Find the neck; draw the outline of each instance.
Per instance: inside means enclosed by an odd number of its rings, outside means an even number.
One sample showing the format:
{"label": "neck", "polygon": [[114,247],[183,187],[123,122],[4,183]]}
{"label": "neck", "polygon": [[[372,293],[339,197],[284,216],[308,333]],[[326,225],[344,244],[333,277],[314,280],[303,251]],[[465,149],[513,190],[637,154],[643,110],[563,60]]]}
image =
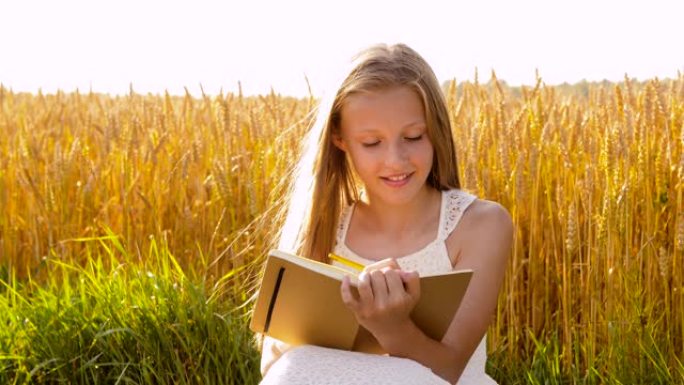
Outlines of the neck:
{"label": "neck", "polygon": [[388,203],[379,199],[374,199],[369,196],[361,203],[365,212],[368,222],[375,230],[400,236],[424,230],[425,218],[430,219],[436,208],[438,216],[441,200],[441,192],[431,187],[425,186],[414,199],[407,203],[399,205]]}

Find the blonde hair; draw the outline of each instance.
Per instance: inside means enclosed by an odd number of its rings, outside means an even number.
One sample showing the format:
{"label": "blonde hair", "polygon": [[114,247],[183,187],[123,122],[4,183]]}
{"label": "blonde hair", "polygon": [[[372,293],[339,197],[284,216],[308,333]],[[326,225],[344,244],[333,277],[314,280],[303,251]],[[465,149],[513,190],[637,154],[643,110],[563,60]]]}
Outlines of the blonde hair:
{"label": "blonde hair", "polygon": [[340,115],[346,101],[351,95],[398,86],[407,86],[416,92],[424,106],[428,137],[434,148],[433,166],[427,180],[428,185],[440,191],[460,187],[458,173],[455,147],[444,96],[434,73],[425,60],[414,50],[403,44],[390,45],[376,45],[361,51],[351,63],[351,67],[334,94],[322,101],[318,110],[318,116],[303,142],[302,155],[294,171],[293,179],[288,198],[287,215],[280,233],[278,248],[319,261],[327,262],[327,256],[334,246],[337,227],[342,208],[360,199],[357,180],[345,153],[332,144],[333,134],[338,134],[340,129]]}

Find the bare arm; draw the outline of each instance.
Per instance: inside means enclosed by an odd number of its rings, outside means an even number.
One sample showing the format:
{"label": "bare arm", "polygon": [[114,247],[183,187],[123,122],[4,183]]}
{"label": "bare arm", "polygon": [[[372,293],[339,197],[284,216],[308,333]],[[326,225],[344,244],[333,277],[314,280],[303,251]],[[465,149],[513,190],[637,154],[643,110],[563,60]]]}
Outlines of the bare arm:
{"label": "bare arm", "polygon": [[[394,284],[396,273],[385,270],[386,284],[387,295],[381,290],[370,298],[363,279],[359,285],[360,300],[355,304],[350,291],[346,292],[343,284],[343,298],[357,316],[361,324],[373,333],[385,350],[392,355],[410,358],[429,368],[438,375],[452,383],[457,381],[474,351],[486,332],[495,309],[498,295],[503,280],[507,259],[511,250],[513,228],[510,216],[504,208],[495,203],[480,201],[468,210],[459,225],[459,231],[451,234],[447,242],[455,269],[473,269],[475,273],[459,309],[442,341],[433,340],[418,329],[408,316],[417,301],[413,287],[419,278],[403,273],[398,273],[408,286],[406,290]],[[374,291],[376,282],[380,282],[379,274],[375,273],[365,279]]]}

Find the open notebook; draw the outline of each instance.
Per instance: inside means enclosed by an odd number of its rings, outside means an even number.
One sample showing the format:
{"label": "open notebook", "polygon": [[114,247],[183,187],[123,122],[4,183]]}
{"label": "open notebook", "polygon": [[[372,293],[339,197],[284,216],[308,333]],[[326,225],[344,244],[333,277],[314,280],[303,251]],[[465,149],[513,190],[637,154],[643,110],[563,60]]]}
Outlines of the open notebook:
{"label": "open notebook", "polygon": [[[254,332],[262,333],[294,345],[309,344],[341,349],[378,353],[384,353],[374,337],[357,322],[353,314],[342,302],[340,288],[343,277],[351,274],[347,270],[277,250],[270,250],[257,300],[253,312],[250,327]],[[427,335],[436,340],[441,340],[460,304],[472,276],[473,270],[462,270],[435,275],[420,277],[421,296],[411,315],[412,320]],[[358,281],[356,276],[350,276],[353,292]]]}

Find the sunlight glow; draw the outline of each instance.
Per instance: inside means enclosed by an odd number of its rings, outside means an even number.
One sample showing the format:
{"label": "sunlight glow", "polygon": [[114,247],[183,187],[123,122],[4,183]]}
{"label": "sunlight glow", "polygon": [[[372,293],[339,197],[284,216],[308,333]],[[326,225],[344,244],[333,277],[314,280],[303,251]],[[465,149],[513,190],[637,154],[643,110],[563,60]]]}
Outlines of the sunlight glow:
{"label": "sunlight glow", "polygon": [[239,81],[245,94],[269,93],[272,86],[277,93],[301,96],[308,95],[307,77],[315,95],[319,95],[330,74],[334,73],[359,49],[377,42],[405,42],[422,54],[433,67],[439,79],[471,80],[477,67],[481,79],[486,81],[494,69],[499,78],[512,85],[534,83],[536,68],[547,84],[588,80],[621,80],[625,73],[636,79],[674,77],[684,69],[684,51],[681,47],[680,17],[684,12],[684,3],[675,0],[633,1],[485,1],[453,2],[428,0],[419,2],[365,1],[326,2],[322,1],[137,1],[127,0],[114,2],[65,0],[61,2],[30,0],[1,3],[0,82],[16,91],[53,92],[57,89],[127,94],[130,84],[138,92],[183,94],[185,86],[193,94],[200,94],[200,83],[206,93],[237,91]]}

